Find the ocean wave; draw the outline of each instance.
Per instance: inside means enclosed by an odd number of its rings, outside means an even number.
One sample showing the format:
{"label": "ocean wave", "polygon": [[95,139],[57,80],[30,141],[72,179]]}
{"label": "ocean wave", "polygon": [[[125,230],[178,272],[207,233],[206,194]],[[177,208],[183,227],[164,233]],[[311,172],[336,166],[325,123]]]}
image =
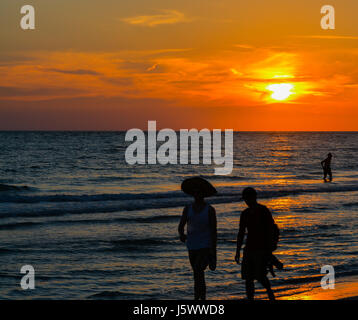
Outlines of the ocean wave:
{"label": "ocean wave", "polygon": [[18,251],[6,248],[0,248],[0,255],[3,254],[19,253],[18,252]]}
{"label": "ocean wave", "polygon": [[158,250],[163,251],[168,250],[168,246],[176,246],[180,244],[179,239],[175,239],[171,238],[172,239],[158,238],[140,238],[138,239],[129,239],[113,240],[109,242],[109,247],[102,249],[101,248],[101,252],[122,252],[120,253],[129,252],[153,252],[153,250],[158,251]]}
{"label": "ocean wave", "polygon": [[151,246],[175,245],[179,243],[179,242],[172,238],[139,238],[135,239],[130,239],[112,240],[111,239],[110,244],[115,246],[116,247],[121,247],[121,248],[134,246],[135,247],[139,250],[141,250],[144,248],[142,247]]}
{"label": "ocean wave", "polygon": [[165,223],[174,221],[178,222],[181,216],[177,215],[157,215],[159,216],[137,217],[126,217],[116,218],[100,219],[96,219],[66,220],[52,221],[49,223],[54,224],[96,224],[107,223],[105,224],[112,223]]}
{"label": "ocean wave", "polygon": [[104,291],[88,296],[89,299],[93,298],[96,299],[101,298],[105,299],[106,298],[125,297],[130,296],[130,294],[126,294],[118,291]]}
{"label": "ocean wave", "polygon": [[2,169],[0,170],[6,173],[17,173],[17,170],[15,169]]}
{"label": "ocean wave", "polygon": [[124,218],[104,219],[87,219],[75,220],[71,219],[67,220],[60,220],[52,221],[50,220],[42,222],[19,222],[3,224],[0,224],[0,230],[9,230],[18,229],[29,228],[48,225],[52,225],[56,226],[61,225],[85,225],[119,223],[157,223],[178,222],[181,216],[178,215],[159,215],[161,216],[138,217],[133,217],[129,218],[123,217]]}
{"label": "ocean wave", "polygon": [[[235,180],[240,181],[244,180],[246,181],[254,179],[250,177],[239,176],[233,175],[198,175],[202,178],[206,179],[210,181],[211,180]],[[183,179],[190,177],[188,176],[183,176]]]}
{"label": "ocean wave", "polygon": [[132,180],[136,179],[135,177],[131,176],[98,176],[100,177],[92,178],[88,179],[88,182],[112,182],[121,181]]}
{"label": "ocean wave", "polygon": [[[283,283],[287,285],[288,284],[292,285],[296,284],[313,283],[317,281],[318,282],[321,280],[322,276],[322,274],[318,274],[316,275],[304,276],[292,277],[292,276],[288,278],[285,277],[278,279],[275,280],[276,283],[279,284]],[[284,271],[286,270],[282,270],[282,274]]]}
{"label": "ocean wave", "polygon": [[43,223],[31,222],[18,222],[16,223],[0,224],[0,230],[11,230],[21,228],[31,227],[39,225]]}
{"label": "ocean wave", "polygon": [[30,189],[30,187],[26,186],[18,186],[14,185],[0,184],[0,192],[17,191],[29,191]]}
{"label": "ocean wave", "polygon": [[350,207],[348,208],[357,207],[358,206],[358,202],[349,202],[351,203],[346,203],[342,205],[345,207]]}
{"label": "ocean wave", "polygon": [[[134,200],[176,199],[181,198],[190,198],[180,191],[169,191],[167,192],[139,193],[101,194],[86,194],[80,195],[66,194],[44,195],[20,195],[18,194],[0,195],[0,202],[19,203],[61,202],[100,202],[111,201]],[[358,191],[358,185],[333,185],[329,186],[323,185],[323,187],[319,186],[315,187],[280,188],[274,189],[261,189],[257,187],[260,199],[274,198],[293,195],[308,194],[308,193],[347,192]],[[210,202],[215,203],[222,203],[222,199],[226,197],[228,201],[235,197],[237,201],[241,199],[241,194],[243,187],[228,186],[226,187],[219,187],[217,196],[210,198]],[[26,186],[22,186],[0,185],[0,191],[23,190],[30,190],[34,188]],[[357,205],[353,203],[349,205]]]}
{"label": "ocean wave", "polygon": [[[173,192],[153,193],[148,193],[134,194],[130,193],[116,194],[106,194],[84,195],[59,194],[53,195],[35,195],[31,196],[23,195],[22,196],[16,195],[12,195],[0,196],[0,202],[19,203],[29,203],[52,202],[94,202],[111,201],[128,200],[149,199],[153,199],[174,198],[186,196],[181,193],[179,194],[174,191]],[[27,190],[30,188],[26,186]]]}
{"label": "ocean wave", "polygon": [[[286,278],[286,277],[279,279],[281,278],[275,279],[275,283],[279,284],[292,285],[302,284],[309,283],[315,283],[320,284],[320,280],[322,279],[323,275],[324,274],[316,274],[318,275],[306,276],[299,276]],[[350,268],[350,270],[348,271],[338,271],[336,267],[335,270],[335,276],[340,278],[355,276],[357,275],[357,272],[355,268],[352,268],[351,264],[350,266],[346,266]],[[281,270],[282,274],[283,274],[285,270]]]}
{"label": "ocean wave", "polygon": [[131,293],[118,291],[101,291],[101,292],[87,296],[89,297],[86,298],[91,299],[114,299],[118,298],[123,299],[150,299],[158,295],[156,294],[149,294],[141,293],[139,298],[138,294]]}
{"label": "ocean wave", "polygon": [[[19,216],[28,217],[51,216],[74,214],[108,213],[115,212],[182,207],[190,202],[191,198],[180,191],[170,191],[166,192],[141,193],[137,194],[130,193],[114,194],[80,195],[59,194],[55,195],[42,195],[12,194],[0,195],[0,202],[2,202],[0,209],[0,217],[8,217]],[[260,199],[265,199],[276,198],[306,194],[358,191],[358,186],[354,185],[342,186],[338,186],[334,185],[330,186],[322,185],[324,187],[290,188],[258,190]],[[241,194],[242,188],[232,187],[218,187],[219,194],[209,199],[210,204],[237,203],[241,201]],[[26,206],[21,204],[36,203],[39,205],[33,206]],[[317,208],[313,211],[324,211],[325,208]],[[13,203],[17,203],[20,206],[14,206]],[[8,207],[6,203],[12,203]],[[300,209],[308,211],[312,209]]]}
{"label": "ocean wave", "polygon": [[324,224],[320,225],[305,226],[293,227],[289,227],[280,229],[281,234],[286,234],[295,233],[302,234],[302,232],[309,232],[316,231],[321,232],[322,230],[326,230],[331,231],[335,229],[343,229],[349,227],[349,226],[338,224]]}

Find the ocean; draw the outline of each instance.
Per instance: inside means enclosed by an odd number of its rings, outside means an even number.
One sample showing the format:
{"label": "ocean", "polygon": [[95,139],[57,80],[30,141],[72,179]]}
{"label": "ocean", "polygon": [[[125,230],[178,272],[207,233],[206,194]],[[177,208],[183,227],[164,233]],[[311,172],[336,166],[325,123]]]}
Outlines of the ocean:
{"label": "ocean", "polygon": [[[214,176],[214,165],[127,165],[123,156],[129,143],[124,141],[125,132],[0,132],[0,299],[191,299],[193,295],[193,281],[186,248],[178,239],[177,226],[184,206],[192,200],[180,191],[180,183],[187,177],[199,175],[209,180],[218,190],[218,195],[207,200],[216,208],[218,224],[218,263],[216,271],[206,271],[207,297],[211,299],[240,299],[245,297],[244,283],[240,275],[240,268],[234,261],[240,213],[246,207],[240,198],[243,187],[252,186],[258,190],[259,202],[268,206],[282,233],[276,255],[284,264],[284,270],[277,272],[275,278],[270,277],[274,291],[279,298],[289,298],[299,294],[309,294],[310,290],[320,286],[322,265],[333,265],[337,284],[347,282],[358,275],[358,238],[357,233],[358,211],[358,133],[290,132],[234,132],[234,170],[228,176]],[[31,265],[35,270],[35,290],[22,290],[20,269],[23,265]],[[333,183],[323,183],[320,162],[332,151]],[[265,295],[261,288],[258,297]]]}

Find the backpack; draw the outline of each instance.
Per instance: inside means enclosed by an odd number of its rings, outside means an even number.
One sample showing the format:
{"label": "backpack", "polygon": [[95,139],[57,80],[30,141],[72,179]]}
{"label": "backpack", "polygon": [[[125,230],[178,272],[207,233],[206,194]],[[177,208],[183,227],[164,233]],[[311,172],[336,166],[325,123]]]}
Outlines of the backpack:
{"label": "backpack", "polygon": [[278,227],[276,223],[273,223],[273,229],[272,246],[272,251],[274,251],[278,248],[277,247],[279,240],[280,232]]}

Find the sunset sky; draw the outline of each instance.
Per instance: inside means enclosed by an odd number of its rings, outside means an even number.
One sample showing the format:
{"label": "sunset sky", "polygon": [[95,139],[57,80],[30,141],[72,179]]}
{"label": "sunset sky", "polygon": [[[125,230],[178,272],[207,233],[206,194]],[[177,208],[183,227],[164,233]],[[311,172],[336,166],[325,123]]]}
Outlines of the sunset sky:
{"label": "sunset sky", "polygon": [[[133,0],[129,1],[107,0],[38,0],[34,1],[14,0],[0,0],[0,130],[126,130],[133,127],[146,128],[148,120],[156,120],[159,128],[231,128],[235,130],[321,130],[358,131],[358,0],[331,0],[327,1],[309,0],[292,1],[282,0],[219,0]],[[20,7],[30,3],[36,8],[36,30],[23,31],[20,27]],[[336,11],[336,30],[321,30],[321,7],[327,4],[333,5]]]}

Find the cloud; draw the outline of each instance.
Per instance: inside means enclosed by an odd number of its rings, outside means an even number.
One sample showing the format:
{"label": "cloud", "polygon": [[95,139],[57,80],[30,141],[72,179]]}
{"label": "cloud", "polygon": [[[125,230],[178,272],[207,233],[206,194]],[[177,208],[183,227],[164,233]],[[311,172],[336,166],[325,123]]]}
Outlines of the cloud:
{"label": "cloud", "polygon": [[[80,95],[93,98],[101,96],[108,98],[118,96],[129,99],[145,98],[166,100],[185,105],[198,105],[215,106],[244,105],[248,106],[266,103],[261,96],[268,84],[284,82],[294,83],[297,92],[301,93],[300,100],[320,94],[328,99],[328,92],[335,95],[346,89],[352,91],[357,87],[344,86],[358,83],[358,74],[353,67],[356,61],[356,56],[345,52],[327,52],[324,60],[320,51],[309,52],[303,51],[295,53],[268,49],[256,48],[249,50],[234,50],[222,51],[198,58],[196,54],[181,54],[191,49],[168,49],[104,52],[54,52],[50,54],[41,52],[31,54],[35,61],[34,65],[26,63],[0,68],[0,95],[9,99],[26,101],[36,99],[75,98]],[[326,61],[336,61],[332,66]],[[239,48],[250,46],[242,43]],[[339,78],[334,75],[347,75]]]}
{"label": "cloud", "polygon": [[19,55],[15,53],[0,53],[0,66],[8,66],[20,64],[23,64],[27,62],[31,62],[33,59],[32,57],[22,56],[24,55]]}
{"label": "cloud", "polygon": [[133,84],[133,79],[130,77],[115,77],[103,76],[105,77],[101,77],[101,81],[102,80],[109,83],[116,85],[125,86],[129,86]]}
{"label": "cloud", "polygon": [[159,25],[172,24],[180,23],[188,21],[184,14],[176,10],[161,10],[162,13],[153,15],[144,15],[125,18],[121,20],[132,25],[147,26],[151,27]]}
{"label": "cloud", "polygon": [[66,74],[81,75],[101,75],[101,73],[91,70],[84,69],[70,70],[66,70],[54,68],[50,68],[46,71],[62,73]]}
{"label": "cloud", "polygon": [[239,49],[250,50],[255,49],[255,47],[250,45],[244,44],[235,44],[234,47]]}
{"label": "cloud", "polygon": [[126,61],[121,61],[119,64],[119,68],[123,70],[133,71],[135,72],[142,71],[146,70],[152,66],[152,63],[151,63],[147,61],[142,61],[144,60],[139,61],[125,60]]}
{"label": "cloud", "polygon": [[51,88],[47,87],[29,88],[20,87],[6,86],[0,86],[0,96],[3,98],[15,98],[38,97],[45,97],[50,95],[54,96],[59,95],[59,96],[79,94],[83,91],[78,89],[73,88],[63,87]]}

